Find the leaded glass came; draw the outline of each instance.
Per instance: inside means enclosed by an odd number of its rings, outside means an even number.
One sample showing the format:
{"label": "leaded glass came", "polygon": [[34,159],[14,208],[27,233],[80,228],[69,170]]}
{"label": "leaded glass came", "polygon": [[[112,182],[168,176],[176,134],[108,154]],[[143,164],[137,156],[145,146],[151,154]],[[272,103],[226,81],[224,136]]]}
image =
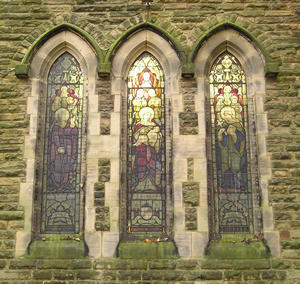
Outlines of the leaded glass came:
{"label": "leaded glass came", "polygon": [[128,232],[164,232],[165,228],[165,189],[166,183],[165,160],[165,115],[164,78],[162,68],[156,59],[150,53],[143,53],[135,62],[129,71],[128,80],[128,128],[127,159],[128,193],[127,219],[128,221]]}
{"label": "leaded glass came", "polygon": [[72,55],[66,52],[59,57],[54,63],[51,68],[48,77],[48,81],[45,129],[45,143],[43,165],[42,200],[41,233],[79,233],[80,201],[81,154],[82,121],[83,107],[83,76],[78,62]]}
{"label": "leaded glass came", "polygon": [[212,137],[212,163],[213,183],[214,215],[214,231],[217,233],[228,233],[251,232],[252,224],[252,209],[251,186],[249,155],[247,99],[246,78],[239,62],[234,56],[226,52],[217,58],[211,69],[209,78],[210,86],[210,101],[211,115]]}

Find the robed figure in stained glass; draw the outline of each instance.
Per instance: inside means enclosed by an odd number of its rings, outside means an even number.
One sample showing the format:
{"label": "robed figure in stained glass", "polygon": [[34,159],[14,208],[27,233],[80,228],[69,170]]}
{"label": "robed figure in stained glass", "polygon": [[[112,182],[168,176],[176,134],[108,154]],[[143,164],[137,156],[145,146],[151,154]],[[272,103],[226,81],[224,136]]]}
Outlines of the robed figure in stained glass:
{"label": "robed figure in stained glass", "polygon": [[128,184],[129,194],[128,198],[129,204],[128,215],[129,231],[133,232],[150,231],[162,231],[164,226],[164,204],[165,166],[164,117],[164,109],[163,76],[161,67],[153,56],[148,53],[144,53],[134,64],[129,73],[128,84],[129,89],[128,106],[128,170],[129,180]]}
{"label": "robed figure in stained glass", "polygon": [[217,158],[221,158],[219,163],[221,175],[222,177],[220,181],[220,187],[224,191],[235,189],[245,189],[247,186],[247,177],[245,181],[242,173],[247,172],[246,163],[245,143],[246,141],[245,132],[242,121],[242,100],[237,91],[227,84],[223,89],[220,89],[220,94],[215,96],[216,104],[216,113],[218,121],[217,130],[217,138],[220,154]]}
{"label": "robed figure in stained glass", "polygon": [[154,112],[152,108],[148,107],[143,107],[139,112],[139,116],[140,118],[137,123],[134,133],[133,156],[133,168],[134,182],[133,186],[136,187],[140,190],[144,189],[149,190],[151,189],[156,190],[156,188],[161,186],[160,182],[161,174],[161,140],[162,136],[160,130],[160,126],[153,121],[154,117]]}
{"label": "robed figure in stained glass", "polygon": [[42,232],[68,232],[77,233],[79,226],[80,179],[81,163],[82,108],[83,100],[83,79],[79,64],[73,56],[66,52],[57,59],[51,68],[48,77],[48,93],[46,123],[46,138],[45,145],[44,164],[42,220]]}
{"label": "robed figure in stained glass", "polygon": [[[53,98],[52,111],[54,121],[51,122],[53,127],[50,134],[51,138],[50,151],[50,166],[48,169],[48,177],[47,184],[48,190],[55,190],[59,191],[72,190],[74,186],[72,183],[75,179],[76,173],[77,153],[78,143],[78,128],[76,120],[78,109],[80,103],[79,98],[76,97],[73,90],[64,86],[56,93],[58,94]],[[61,107],[66,104],[66,107]]]}
{"label": "robed figure in stained glass", "polygon": [[251,189],[250,168],[248,160],[249,151],[248,138],[247,111],[246,82],[244,73],[237,59],[228,52],[218,57],[212,68],[210,74],[210,101],[211,105],[212,139],[214,146],[213,163],[215,202],[217,231],[220,232],[250,232],[251,218]]}

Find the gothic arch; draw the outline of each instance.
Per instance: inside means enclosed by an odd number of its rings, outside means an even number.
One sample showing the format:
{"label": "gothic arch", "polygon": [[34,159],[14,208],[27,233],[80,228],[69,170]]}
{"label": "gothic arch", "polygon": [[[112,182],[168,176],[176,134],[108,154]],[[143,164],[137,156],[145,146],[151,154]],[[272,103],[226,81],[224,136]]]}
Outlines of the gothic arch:
{"label": "gothic arch", "polygon": [[[73,32],[67,31],[61,31],[48,39],[37,51],[31,58],[29,76],[31,83],[31,94],[27,99],[27,112],[30,122],[29,133],[25,137],[25,151],[24,155],[27,166],[27,174],[25,183],[21,183],[20,194],[20,203],[24,208],[25,214],[24,231],[17,231],[16,250],[16,255],[20,256],[24,254],[28,244],[32,239],[35,223],[33,215],[35,211],[33,206],[41,206],[35,202],[38,195],[36,186],[40,175],[43,152],[41,140],[41,127],[44,127],[43,119],[45,116],[45,111],[47,91],[47,79],[48,73],[55,60],[63,54],[67,52],[77,60],[80,66],[83,76],[83,104],[84,114],[83,125],[84,131],[91,132],[91,125],[89,124],[87,129],[87,118],[98,113],[98,109],[94,102],[97,101],[95,93],[95,87],[97,64],[97,56],[88,44],[83,39]],[[83,208],[83,202],[81,202],[81,211],[80,234],[89,230],[88,222],[85,223],[85,227],[83,227],[83,212],[94,205],[87,200],[86,204],[86,208]],[[86,174],[86,167],[90,164],[88,160],[82,162],[82,180],[86,180],[86,188],[89,188],[89,179]],[[87,152],[85,148],[87,136],[83,135],[82,147],[83,153]],[[85,159],[84,153],[81,159]],[[83,242],[81,247],[84,248]]]}
{"label": "gothic arch", "polygon": [[148,51],[152,53],[156,58],[158,58],[163,68],[165,73],[170,75],[177,75],[179,71],[179,59],[173,47],[162,37],[157,33],[148,29],[138,31],[138,32],[124,42],[116,52],[112,60],[112,76],[125,76],[128,72],[130,67],[135,59],[139,55],[144,51]]}
{"label": "gothic arch", "polygon": [[[262,231],[273,255],[279,255],[280,251],[279,246],[279,236],[278,232],[274,231],[273,222],[273,213],[272,208],[269,204],[267,183],[271,176],[271,166],[269,157],[266,147],[266,137],[268,133],[267,118],[263,105],[266,87],[265,84],[265,59],[262,53],[243,35],[233,29],[225,29],[214,34],[206,40],[196,54],[195,59],[195,72],[201,104],[199,111],[199,119],[205,121],[210,115],[210,108],[207,103],[209,91],[208,75],[211,69],[212,64],[222,53],[227,52],[236,57],[239,61],[245,73],[247,86],[248,108],[249,117],[250,157],[250,165],[252,174],[253,196],[254,232]],[[208,142],[207,146],[208,154],[210,151],[210,145]],[[209,193],[210,188],[207,186],[207,193]],[[210,127],[208,121],[205,125]],[[210,177],[205,177],[209,181]],[[213,218],[212,213],[209,218]],[[213,204],[209,204],[209,208]],[[207,134],[209,129],[206,129]],[[259,182],[255,178],[257,177]]]}

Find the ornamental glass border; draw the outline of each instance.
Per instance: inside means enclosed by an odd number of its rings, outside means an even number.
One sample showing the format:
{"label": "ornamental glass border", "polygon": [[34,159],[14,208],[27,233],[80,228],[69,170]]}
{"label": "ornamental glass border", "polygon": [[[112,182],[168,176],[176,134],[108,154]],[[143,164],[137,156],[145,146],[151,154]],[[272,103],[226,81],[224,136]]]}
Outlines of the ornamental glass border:
{"label": "ornamental glass border", "polygon": [[127,121],[127,211],[127,233],[153,233],[157,232],[164,233],[166,229],[166,150],[165,85],[163,70],[157,59],[153,55],[148,52],[144,52],[135,60],[130,69],[128,75]]}
{"label": "ornamental glass border", "polygon": [[210,70],[209,77],[209,96],[211,135],[211,145],[212,189],[213,215],[213,229],[215,234],[234,233],[249,233],[253,232],[253,215],[252,192],[250,160],[250,152],[248,122],[247,89],[245,73],[236,57],[226,51],[217,57]]}

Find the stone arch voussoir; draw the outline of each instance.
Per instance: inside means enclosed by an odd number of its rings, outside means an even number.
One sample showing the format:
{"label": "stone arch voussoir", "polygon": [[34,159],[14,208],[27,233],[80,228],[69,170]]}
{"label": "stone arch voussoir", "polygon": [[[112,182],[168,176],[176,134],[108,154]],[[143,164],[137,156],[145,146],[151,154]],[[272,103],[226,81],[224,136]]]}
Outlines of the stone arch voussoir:
{"label": "stone arch voussoir", "polygon": [[186,62],[186,58],[185,49],[177,39],[182,32],[177,31],[176,28],[167,22],[160,21],[157,17],[153,17],[146,21],[142,16],[137,16],[133,18],[122,23],[118,29],[111,35],[114,39],[106,54],[105,58],[105,62],[109,63],[117,50],[126,39],[133,34],[143,29],[148,29],[153,31],[164,37],[174,48],[182,62]]}
{"label": "stone arch voussoir", "polygon": [[104,64],[102,64],[101,72],[100,70],[98,74],[105,74],[109,73],[111,62],[115,54],[122,44],[130,37],[134,34],[142,30],[150,30],[158,34],[164,38],[169,42],[176,52],[182,63],[183,70],[187,60],[186,47],[182,46],[181,42],[178,39],[182,33],[180,30],[180,32],[173,26],[170,23],[161,21],[156,17],[152,17],[146,21],[142,16],[137,16],[133,18],[122,23],[116,31],[109,35],[114,39],[109,47],[105,56]]}
{"label": "stone arch voussoir", "polygon": [[102,36],[100,35],[96,36],[96,34],[92,33],[93,29],[89,26],[91,25],[85,20],[83,21],[78,18],[79,17],[67,15],[60,15],[54,19],[43,24],[29,34],[23,41],[18,50],[14,56],[14,59],[22,58],[21,63],[15,67],[15,73],[17,77],[22,78],[27,77],[28,75],[30,61],[39,48],[50,38],[54,35],[63,30],[68,30],[78,34],[87,41],[94,51],[97,56],[99,61],[102,62],[104,61],[104,55],[102,49],[99,47],[97,39]]}
{"label": "stone arch voussoir", "polygon": [[233,14],[224,14],[215,16],[200,24],[191,36],[191,38],[194,42],[191,48],[188,58],[188,61],[191,65],[196,56],[198,51],[206,40],[210,38],[214,34],[219,31],[227,29],[231,29],[235,30],[250,40],[256,48],[260,50],[263,55],[266,62],[266,66],[265,71],[267,75],[273,75],[278,73],[278,68],[280,61],[273,59],[270,55],[269,48],[264,45],[264,42],[258,39],[259,32],[259,28],[257,25],[238,16]]}

